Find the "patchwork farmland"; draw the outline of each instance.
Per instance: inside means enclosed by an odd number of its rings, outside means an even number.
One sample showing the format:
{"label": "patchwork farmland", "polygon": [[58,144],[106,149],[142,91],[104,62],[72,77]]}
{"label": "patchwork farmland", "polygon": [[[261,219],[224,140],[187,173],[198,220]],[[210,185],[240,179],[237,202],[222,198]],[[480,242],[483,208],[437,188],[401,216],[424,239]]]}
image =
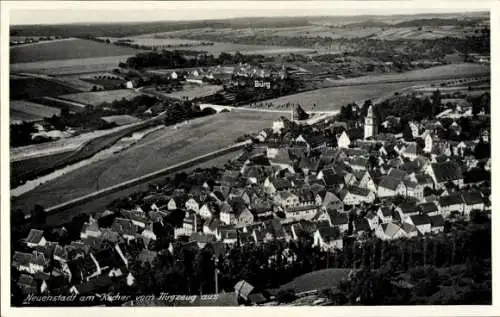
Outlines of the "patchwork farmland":
{"label": "patchwork farmland", "polygon": [[129,100],[141,95],[142,94],[133,90],[127,89],[120,89],[116,90],[105,91],[95,92],[90,92],[71,94],[64,95],[60,95],[59,98],[87,105],[97,106],[103,103],[111,103],[116,100],[120,100],[123,98]]}
{"label": "patchwork farmland", "polygon": [[18,122],[27,121],[27,122],[36,121],[40,120],[44,118],[51,117],[54,115],[59,115],[61,112],[61,110],[56,108],[46,106],[36,103],[23,100],[14,100],[10,102],[10,124]]}
{"label": "patchwork farmland", "polygon": [[60,60],[77,59],[103,57],[127,55],[128,54],[132,55],[139,51],[135,49],[127,47],[118,46],[111,44],[102,43],[90,40],[76,39],[72,40],[41,43],[35,45],[15,47],[10,48],[10,61],[12,64],[21,63],[40,62],[54,60]]}
{"label": "patchwork farmland", "polygon": [[128,58],[135,54],[130,54],[127,55],[99,57],[81,58],[61,60],[54,60],[34,62],[10,64],[11,73],[22,72],[26,72],[53,75],[65,75],[89,73],[110,71],[117,67],[120,62],[124,62]]}

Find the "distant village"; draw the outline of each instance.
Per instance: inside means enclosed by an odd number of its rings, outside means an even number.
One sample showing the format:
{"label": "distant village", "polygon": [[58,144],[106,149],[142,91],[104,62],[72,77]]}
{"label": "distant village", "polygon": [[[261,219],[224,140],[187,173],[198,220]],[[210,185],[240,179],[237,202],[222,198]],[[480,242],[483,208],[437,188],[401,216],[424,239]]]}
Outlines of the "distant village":
{"label": "distant village", "polygon": [[[393,240],[441,234],[446,226],[458,220],[467,221],[477,213],[489,213],[491,209],[491,193],[490,182],[491,156],[477,158],[477,148],[489,143],[489,129],[481,130],[478,138],[462,141],[439,139],[439,131],[443,129],[443,118],[454,120],[446,129],[461,133],[457,119],[471,115],[470,105],[459,104],[431,120],[412,121],[407,124],[413,141],[406,141],[402,133],[379,132],[400,119],[393,116],[380,123],[371,105],[361,122],[354,123],[362,131],[361,135],[349,131],[352,123],[335,121],[325,122],[322,127],[308,126],[282,118],[256,136],[252,145],[238,159],[226,164],[225,169],[210,174],[198,169],[187,176],[197,180],[188,189],[166,185],[151,186],[141,199],[126,198],[104,211],[91,211],[77,239],[67,244],[56,242],[69,233],[65,227],[53,229],[49,237],[43,230],[32,229],[22,242],[23,248],[14,252],[12,265],[20,274],[17,283],[24,294],[59,294],[76,295],[95,294],[118,279],[130,286],[137,282],[130,269],[136,263],[152,263],[160,253],[175,254],[174,245],[179,242],[201,249],[211,243],[217,255],[224,255],[229,249],[250,244],[261,245],[277,240],[288,242],[298,240],[305,234],[312,239],[313,246],[325,252],[336,253],[343,249],[346,237],[362,243],[368,239]],[[166,220],[171,221],[170,239],[160,251],[157,245],[166,241],[158,227],[166,227]],[[138,254],[129,253],[131,243],[140,248]],[[290,249],[287,259],[294,259]]]}

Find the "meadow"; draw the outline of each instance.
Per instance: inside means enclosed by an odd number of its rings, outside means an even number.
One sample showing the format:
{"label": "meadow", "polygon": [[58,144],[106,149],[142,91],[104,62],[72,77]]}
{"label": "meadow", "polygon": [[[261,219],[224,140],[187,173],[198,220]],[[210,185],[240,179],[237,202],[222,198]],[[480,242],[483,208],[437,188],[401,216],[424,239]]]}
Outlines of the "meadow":
{"label": "meadow", "polygon": [[40,120],[44,118],[51,117],[54,115],[59,115],[62,110],[55,108],[46,106],[36,103],[23,100],[14,100],[10,102],[10,122],[21,121],[35,121]]}
{"label": "meadow", "polygon": [[221,91],[223,87],[220,85],[206,85],[186,84],[181,91],[176,91],[165,95],[173,98],[180,99],[189,98],[187,99],[199,98],[212,95],[219,91]]}
{"label": "meadow", "polygon": [[63,94],[67,94],[76,93],[80,91],[62,84],[52,81],[41,78],[19,77],[10,77],[10,100],[28,99],[32,99],[41,97],[46,96],[57,96]]}
{"label": "meadow", "polygon": [[118,46],[89,40],[77,39],[72,40],[60,41],[41,43],[34,45],[14,47],[10,48],[10,63],[13,64],[18,63],[39,62],[55,60],[60,60],[105,57],[126,55],[129,54],[134,54],[139,51],[133,48]]}
{"label": "meadow", "polygon": [[111,103],[116,100],[120,100],[124,98],[129,100],[141,95],[142,94],[130,89],[118,89],[116,90],[103,91],[95,92],[89,92],[70,94],[63,95],[57,96],[61,99],[67,100],[87,105],[97,106],[103,103]]}
{"label": "meadow", "polygon": [[361,104],[368,99],[374,101],[392,96],[395,92],[412,86],[414,83],[403,82],[401,83],[391,83],[373,84],[339,87],[323,88],[300,93],[262,101],[263,104],[272,103],[273,107],[270,109],[294,109],[290,107],[285,108],[285,104],[299,104],[307,111],[313,110],[316,111],[332,111],[339,110],[344,105],[354,102]]}
{"label": "meadow", "polygon": [[337,86],[378,83],[402,81],[413,81],[436,80],[442,79],[465,78],[485,76],[490,74],[490,66],[481,64],[471,63],[462,63],[458,64],[451,64],[432,67],[424,69],[420,69],[401,73],[381,74],[364,76],[330,81],[331,86],[339,85]]}
{"label": "meadow", "polygon": [[151,133],[136,144],[106,160],[99,161],[81,168],[41,185],[33,190],[12,200],[13,208],[20,208],[24,210],[30,210],[35,203],[42,203],[46,207],[52,206],[131,179],[169,166],[235,143],[237,137],[246,133],[257,132],[264,128],[270,128],[273,121],[280,117],[280,113],[236,112],[228,112],[195,119],[184,125],[180,125],[176,128],[172,127]]}
{"label": "meadow", "polygon": [[125,62],[127,58],[136,55],[134,54],[127,54],[129,55],[112,56],[68,59],[62,60],[55,60],[34,62],[10,64],[10,69],[11,73],[22,72],[26,72],[51,75],[65,75],[89,73],[102,72],[110,71],[118,67],[120,62]]}

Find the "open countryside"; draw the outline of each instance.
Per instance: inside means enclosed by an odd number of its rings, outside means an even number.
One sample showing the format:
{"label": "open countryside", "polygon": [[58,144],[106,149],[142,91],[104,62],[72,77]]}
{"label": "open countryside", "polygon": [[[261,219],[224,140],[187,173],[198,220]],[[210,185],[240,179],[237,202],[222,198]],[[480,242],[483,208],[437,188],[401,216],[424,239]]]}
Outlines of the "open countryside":
{"label": "open countryside", "polygon": [[28,63],[49,61],[58,60],[66,60],[115,56],[132,55],[139,51],[132,48],[124,47],[82,39],[75,39],[72,40],[42,43],[28,46],[14,47],[10,48],[10,59],[12,64],[21,63]]}
{"label": "open countryside", "polygon": [[273,121],[279,118],[283,114],[277,113],[239,112],[220,113],[215,117],[200,118],[174,128],[170,127],[153,133],[144,138],[141,142],[120,153],[106,160],[97,162],[62,176],[54,180],[42,185],[12,201],[12,207],[24,209],[43,198],[48,206],[52,206],[95,191],[100,188],[105,188],[122,182],[215,150],[234,143],[237,136],[253,131],[257,131],[271,126]]}
{"label": "open countryside", "polygon": [[[319,16],[287,17],[289,7],[285,1],[276,16],[231,18],[240,8],[217,12],[221,19],[181,21],[70,23],[37,24],[33,17],[28,24],[10,25],[10,192],[11,306],[36,306],[40,303],[23,300],[28,296],[57,295],[95,298],[77,305],[109,306],[98,294],[118,293],[127,297],[113,302],[114,306],[267,306],[492,305],[491,226],[492,205],[491,110],[491,51],[490,12],[429,13],[390,15],[373,15],[368,5],[358,4],[367,15],[339,16],[335,4],[319,8],[301,2]],[[171,2],[160,2],[155,14],[172,15]],[[131,14],[147,19],[152,10],[139,5]],[[175,301],[144,300],[162,294],[178,294]],[[273,11],[262,5],[250,11],[268,15]],[[121,20],[124,8],[105,12]],[[79,10],[65,11],[68,16]]]}

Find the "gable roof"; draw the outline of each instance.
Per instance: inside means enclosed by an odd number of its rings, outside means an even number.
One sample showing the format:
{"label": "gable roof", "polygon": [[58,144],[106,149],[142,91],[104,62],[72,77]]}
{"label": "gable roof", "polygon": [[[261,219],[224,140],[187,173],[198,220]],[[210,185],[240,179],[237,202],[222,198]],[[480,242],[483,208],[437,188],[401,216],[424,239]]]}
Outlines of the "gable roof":
{"label": "gable roof", "polygon": [[442,215],[437,215],[433,216],[430,216],[429,218],[431,223],[431,227],[443,227],[445,221]]}
{"label": "gable roof", "polygon": [[383,207],[380,207],[381,212],[384,217],[392,217],[392,212],[391,208],[390,208],[386,206],[381,206]]}
{"label": "gable roof", "polygon": [[430,224],[430,220],[429,217],[421,215],[412,215],[414,216],[410,216],[410,218],[415,226],[426,225],[426,224]]}
{"label": "gable roof", "polygon": [[434,172],[435,177],[438,183],[450,181],[458,180],[463,178],[461,169],[459,165],[455,162],[451,161],[439,163],[434,163],[431,165]]}
{"label": "gable roof", "polygon": [[452,194],[439,197],[439,202],[440,206],[449,206],[453,205],[462,204],[463,202],[463,198],[461,194],[459,193],[452,193]]}
{"label": "gable roof", "polygon": [[341,235],[339,229],[335,227],[324,226],[320,226],[317,230],[319,231],[319,233],[324,241],[327,242],[337,240],[341,238]]}
{"label": "gable roof", "polygon": [[366,197],[367,196],[370,194],[370,190],[365,188],[363,188],[356,186],[349,186],[347,189],[347,191],[354,195]]}
{"label": "gable roof", "polygon": [[483,199],[482,194],[479,192],[476,191],[472,192],[462,192],[463,201],[468,205],[471,205],[480,204],[484,202]]}
{"label": "gable roof", "polygon": [[38,244],[41,240],[43,237],[43,231],[36,229],[31,229],[26,239],[25,240],[26,243]]}
{"label": "gable roof", "polygon": [[347,214],[334,212],[330,212],[327,214],[329,214],[332,226],[336,226],[345,225],[349,223],[349,222]]}
{"label": "gable roof", "polygon": [[362,232],[360,231],[369,232],[371,231],[371,229],[367,219],[366,218],[362,218],[360,219],[356,219],[358,220],[354,221],[354,228],[356,232]]}
{"label": "gable roof", "polygon": [[385,223],[381,224],[382,232],[383,230],[384,234],[390,237],[393,237],[401,228],[400,226],[394,223],[390,222],[391,223]]}
{"label": "gable roof", "polygon": [[431,202],[424,202],[426,203],[422,203],[417,206],[421,211],[422,213],[427,214],[429,213],[438,211],[438,209],[435,203]]}
{"label": "gable roof", "polygon": [[395,191],[402,182],[402,180],[394,177],[389,176],[385,176],[380,180],[379,187],[390,189],[390,190]]}

